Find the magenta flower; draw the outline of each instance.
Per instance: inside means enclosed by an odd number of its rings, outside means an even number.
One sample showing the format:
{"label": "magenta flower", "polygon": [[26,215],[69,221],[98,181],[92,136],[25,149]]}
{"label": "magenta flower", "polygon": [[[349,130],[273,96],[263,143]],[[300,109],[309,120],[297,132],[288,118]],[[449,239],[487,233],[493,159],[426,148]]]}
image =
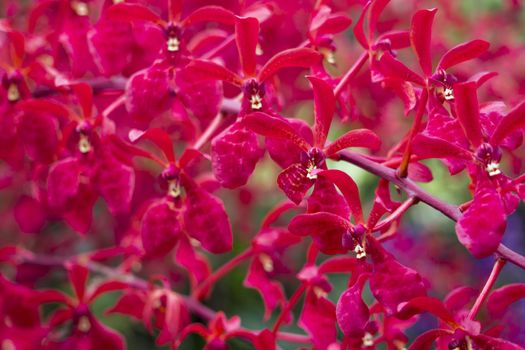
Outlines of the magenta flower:
{"label": "magenta flower", "polygon": [[[313,134],[313,143],[306,140],[286,119],[274,117],[261,112],[252,113],[244,118],[242,122],[248,128],[268,138],[274,138],[286,141],[293,146],[294,155],[288,162],[294,162],[281,172],[276,180],[281,189],[294,203],[299,204],[310,187],[314,184],[317,177],[316,173],[317,169],[326,169],[325,158],[336,157],[337,152],[343,149],[351,147],[365,147],[376,151],[380,145],[380,140],[374,133],[366,129],[351,130],[328,145],[325,145],[333,115],[335,107],[335,99],[330,85],[322,80],[314,77],[308,77],[314,90],[315,120],[313,131],[309,130],[309,135]],[[281,145],[277,150],[284,147]]]}
{"label": "magenta flower", "polygon": [[136,156],[146,157],[152,159],[164,168],[160,176],[161,184],[166,191],[165,196],[152,202],[142,217],[141,232],[143,247],[147,254],[153,256],[163,256],[173,248],[183,234],[187,234],[190,239],[198,241],[204,249],[214,253],[223,253],[232,249],[232,234],[228,217],[221,201],[199,186],[185,171],[188,164],[201,155],[197,150],[187,149],[177,162],[169,135],[162,130],[153,128],[143,132],[133,130],[130,134],[130,138],[134,143],[144,139],[153,142],[162,152],[165,159],[161,159],[150,153],[130,146],[129,150]]}
{"label": "magenta flower", "polygon": [[[187,74],[197,80],[221,80],[239,87],[242,93],[241,108],[239,115],[241,122],[245,114],[256,111],[272,112],[268,86],[269,81],[280,69],[288,67],[311,67],[320,61],[320,54],[311,49],[305,48],[290,49],[281,52],[269,59],[263,67],[257,70],[256,59],[256,53],[259,31],[259,23],[257,19],[252,17],[244,18],[237,17],[235,27],[237,48],[243,73],[241,76],[220,65],[211,61],[197,60],[192,61],[186,68]],[[234,188],[244,185],[253,171],[257,162],[263,153],[258,146],[256,136],[253,132],[244,128],[237,121],[212,141],[212,162],[214,174],[222,186],[229,188]]]}
{"label": "magenta flower", "polygon": [[[447,129],[434,127],[430,123],[425,133],[417,136],[414,140],[414,151],[421,158],[448,158],[469,165],[469,172],[473,180],[475,187],[473,200],[456,226],[459,240],[474,255],[478,257],[486,256],[494,252],[500,243],[506,226],[506,217],[514,211],[518,203],[517,197],[518,187],[512,186],[509,179],[500,171],[501,152],[499,147],[515,148],[523,141],[515,133],[521,126],[521,121],[525,104],[520,104],[504,116],[497,112],[487,113],[481,118],[476,92],[478,87],[475,82],[457,83],[454,88],[457,121],[444,117],[439,117],[448,121]],[[492,214],[490,218],[485,215],[488,209]],[[455,165],[455,169],[461,169],[461,163]]]}
{"label": "magenta flower", "polygon": [[[92,350],[102,348],[113,350],[125,349],[125,343],[122,336],[100,323],[90,310],[90,305],[100,296],[109,292],[122,290],[128,287],[127,283],[116,281],[108,281],[100,284],[91,290],[87,290],[88,270],[83,266],[72,263],[68,268],[68,276],[74,292],[74,297],[68,296],[55,290],[36,292],[34,299],[37,304],[52,303],[59,303],[65,306],[56,310],[49,318],[50,334],[46,336],[45,345],[51,348],[79,348]],[[53,332],[59,332],[66,322],[70,322],[71,326],[64,339],[60,340]]]}

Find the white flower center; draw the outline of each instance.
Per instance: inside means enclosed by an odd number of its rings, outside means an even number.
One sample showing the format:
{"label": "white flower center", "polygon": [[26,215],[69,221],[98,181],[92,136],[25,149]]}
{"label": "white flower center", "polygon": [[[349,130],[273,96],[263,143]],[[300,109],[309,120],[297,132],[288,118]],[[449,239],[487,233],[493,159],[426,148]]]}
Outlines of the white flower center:
{"label": "white flower center", "polygon": [[169,37],[167,41],[167,50],[170,52],[175,52],[179,51],[180,47],[180,42],[178,38],[176,37]]}
{"label": "white flower center", "polygon": [[492,161],[488,163],[485,169],[488,172],[489,176],[493,176],[501,174],[501,172],[499,168],[499,163],[495,161]]}
{"label": "white flower center", "polygon": [[7,97],[8,101],[13,102],[14,102],[20,99],[20,93],[18,88],[15,83],[11,83],[8,88],[7,93]]}
{"label": "white flower center", "polygon": [[250,101],[251,107],[254,110],[260,110],[262,107],[262,99],[258,93],[251,95]]}
{"label": "white flower center", "polygon": [[356,254],[356,258],[359,259],[365,258],[367,256],[365,251],[363,247],[359,244],[357,244],[354,249],[354,251]]}

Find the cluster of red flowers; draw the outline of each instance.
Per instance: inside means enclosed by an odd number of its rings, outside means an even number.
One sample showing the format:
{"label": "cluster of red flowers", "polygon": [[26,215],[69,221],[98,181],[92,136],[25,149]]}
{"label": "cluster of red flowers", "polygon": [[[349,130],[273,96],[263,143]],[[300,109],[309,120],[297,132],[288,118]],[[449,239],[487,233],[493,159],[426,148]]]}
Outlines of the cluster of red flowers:
{"label": "cluster of red flowers", "polygon": [[[93,313],[94,300],[116,291],[119,299],[105,312],[133,318],[155,336],[156,344],[183,347],[191,333],[202,337],[208,350],[228,349],[232,339],[240,339],[261,350],[285,347],[325,350],[366,349],[456,349],[522,349],[524,327],[506,319],[506,311],[525,295],[525,282],[493,288],[506,263],[525,268],[525,257],[502,243],[508,220],[525,196],[525,173],[520,175],[525,111],[525,77],[523,67],[525,46],[513,37],[520,29],[518,2],[508,1],[475,25],[462,17],[457,0],[440,1],[440,12],[406,1],[402,9],[386,0],[217,1],[205,0],[39,0],[24,2],[5,0],[0,7],[6,17],[0,20],[0,221],[0,349],[125,349],[125,339]],[[458,242],[476,259],[492,256],[493,268],[474,289],[461,279],[449,281],[450,291],[435,292],[427,269],[412,264],[390,243],[400,239],[429,240],[421,234],[410,236],[402,220],[414,205],[422,202],[454,221]],[[206,306],[219,279],[243,262],[249,262],[243,286],[257,290],[264,303],[264,328],[247,328],[238,315]],[[433,182],[433,169],[446,167],[450,183],[464,177],[463,193],[472,199],[460,205],[449,204],[423,190],[418,183]],[[450,27],[469,35],[494,27],[506,33],[506,38],[454,40],[445,25],[433,25],[438,12],[446,18]],[[362,199],[363,186],[341,163],[349,163],[378,177],[369,206]],[[222,266],[212,269],[208,258],[233,251]],[[346,276],[344,291],[333,294],[333,274]],[[69,293],[52,287],[58,279],[68,281]],[[262,223],[252,215],[256,210],[265,209]],[[288,323],[295,324],[294,333],[281,329]]]}

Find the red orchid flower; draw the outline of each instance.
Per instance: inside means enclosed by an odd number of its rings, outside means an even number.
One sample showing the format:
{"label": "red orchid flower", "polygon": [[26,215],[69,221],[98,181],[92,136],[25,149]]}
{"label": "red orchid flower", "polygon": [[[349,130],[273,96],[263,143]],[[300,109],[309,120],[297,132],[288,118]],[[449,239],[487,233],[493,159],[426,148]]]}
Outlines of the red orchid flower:
{"label": "red orchid flower", "polygon": [[[385,76],[392,77],[424,87],[422,94],[420,98],[420,103],[425,104],[427,100],[429,91],[435,89],[435,93],[438,99],[442,101],[450,101],[454,99],[454,95],[452,89],[452,85],[457,82],[457,78],[446,72],[446,70],[464,62],[477,58],[487,50],[489,46],[488,42],[476,39],[465,43],[460,44],[447,51],[440,59],[434,72],[432,71],[431,44],[432,24],[437,9],[418,10],[412,18],[410,33],[410,42],[412,47],[415,52],[422,71],[424,75],[419,75],[394,58],[392,55],[387,53],[381,56],[380,62],[381,68]],[[482,84],[486,79],[493,75],[483,75],[478,78],[478,84]]]}
{"label": "red orchid flower", "polygon": [[161,184],[166,190],[166,195],[150,204],[142,219],[141,232],[143,245],[147,254],[153,256],[163,256],[172,249],[183,234],[188,234],[190,238],[199,242],[203,248],[213,253],[223,253],[232,249],[232,233],[228,217],[221,201],[199,186],[185,171],[190,162],[200,156],[200,152],[188,147],[177,162],[169,134],[160,129],[153,128],[143,132],[133,130],[130,134],[130,138],[133,143],[142,140],[148,140],[154,143],[163,153],[164,159],[159,158],[150,153],[129,145],[127,149],[135,155],[152,159],[164,168],[160,176]]}
{"label": "red orchid flower", "polygon": [[46,338],[44,348],[77,348],[94,350],[103,348],[113,350],[125,349],[125,342],[122,336],[99,322],[90,309],[90,305],[99,297],[109,292],[122,290],[130,287],[127,283],[119,281],[107,281],[100,284],[91,289],[86,289],[88,280],[88,271],[86,267],[72,262],[67,268],[68,276],[75,295],[71,297],[55,290],[37,292],[34,298],[38,304],[51,303],[59,303],[65,306],[58,309],[51,314],[49,321],[51,332],[60,330],[66,322],[71,322],[71,327],[64,339],[57,339],[58,334],[50,333]]}
{"label": "red orchid flower", "polygon": [[[75,84],[63,89],[74,92],[75,106],[71,108],[50,100],[41,100],[33,99],[20,102],[19,108],[35,120],[48,121],[49,127],[37,130],[48,130],[34,138],[35,147],[41,144],[48,146],[40,148],[40,152],[45,151],[46,158],[54,160],[58,155],[61,159],[51,164],[47,178],[47,199],[43,200],[53,210],[63,217],[70,226],[80,233],[86,233],[91,226],[93,206],[99,195],[105,199],[111,212],[115,214],[126,212],[129,208],[134,188],[134,170],[116,159],[110,152],[110,138],[105,137],[111,127],[108,120],[101,114],[94,116],[92,90],[88,84]],[[61,121],[66,123],[62,130],[60,143],[56,145],[52,142],[56,135],[56,122]]]}
{"label": "red orchid flower", "polygon": [[322,3],[315,11],[310,21],[308,29],[308,41],[312,48],[324,55],[326,61],[331,64],[335,64],[335,60],[334,56],[335,46],[333,40],[333,36],[338,33],[345,31],[352,23],[352,19],[343,13],[332,13],[332,9],[328,6]]}
{"label": "red orchid flower", "polygon": [[449,348],[467,349],[469,348],[492,349],[519,350],[524,349],[518,345],[505,340],[481,333],[479,322],[468,319],[459,320],[455,318],[450,309],[442,302],[438,299],[430,297],[418,297],[411,300],[401,307],[397,316],[402,319],[407,319],[415,315],[428,312],[437,317],[442,323],[442,328],[438,328],[427,331],[418,336],[408,349],[413,350],[419,350],[428,349],[439,338],[447,344]]}
{"label": "red orchid flower", "polygon": [[181,297],[172,290],[168,282],[163,278],[154,277],[149,283],[146,290],[128,290],[123,293],[113,307],[105,312],[110,314],[115,313],[126,315],[142,322],[148,331],[153,334],[155,330],[160,330],[155,341],[157,345],[166,345],[176,340],[188,325],[190,321],[190,316],[188,310]]}
{"label": "red orchid flower", "polygon": [[[371,234],[371,229],[377,220],[386,210],[375,205],[369,217],[367,226],[365,226],[358,190],[354,181],[346,174],[338,170],[325,170],[318,173],[318,177],[325,177],[334,183],[343,194],[348,203],[356,224],[352,224],[348,219],[329,213],[323,212],[297,215],[290,223],[289,228],[290,232],[303,236],[311,236],[320,251],[329,254],[343,254],[350,250],[354,251],[363,271],[369,269],[365,259],[369,254],[372,258],[371,273],[369,278],[371,291],[388,315],[396,314],[399,303],[405,302],[414,297],[426,294],[426,286],[421,276],[415,271],[401,264],[390,254],[386,252]],[[341,311],[339,316],[345,324],[345,328],[352,329],[349,333],[360,333],[345,322],[347,314]],[[355,298],[357,291],[351,283],[350,288],[354,288],[351,293]],[[363,321],[358,324],[363,326],[362,332],[367,324]]]}
{"label": "red orchid flower", "polygon": [[[183,3],[181,0],[168,0],[168,21],[164,20],[146,7],[139,4],[123,3],[115,4],[106,10],[104,17],[111,22],[121,22],[136,21],[154,24],[162,31],[165,43],[163,50],[163,58],[156,61],[150,66],[135,73],[129,80],[126,87],[126,108],[138,120],[148,122],[154,117],[166,111],[175,96],[180,96],[180,100],[194,112],[197,118],[207,121],[218,113],[222,93],[220,85],[214,82],[201,82],[196,84],[190,79],[178,76],[179,69],[187,63],[190,53],[187,48],[187,29],[193,25],[205,22],[216,22],[227,25],[233,25],[235,17],[230,11],[218,6],[208,6],[200,7],[183,19],[181,19]],[[208,108],[202,109],[201,105],[202,94],[211,99]]]}
{"label": "red orchid flower", "polygon": [[[475,186],[474,199],[456,226],[459,239],[475,257],[487,256],[494,252],[500,243],[505,229],[506,217],[515,210],[518,203],[516,195],[511,192],[518,192],[517,188],[508,188],[509,179],[499,169],[502,154],[499,147],[505,146],[504,141],[508,146],[513,133],[524,127],[522,119],[525,112],[525,103],[519,104],[503,117],[498,118],[497,125],[487,120],[482,124],[477,97],[477,86],[475,82],[465,82],[454,85],[455,102],[457,121],[460,127],[466,143],[450,142],[448,138],[439,132],[431,137],[421,134],[414,139],[414,152],[421,158],[441,158],[458,159],[474,166],[470,171]],[[489,207],[492,213],[490,220],[485,214]],[[450,128],[450,124],[448,132],[452,132]]]}
{"label": "red orchid flower", "polygon": [[313,143],[309,142],[284,118],[277,118],[261,112],[252,113],[243,119],[242,124],[261,135],[271,138],[276,138],[287,141],[294,145],[295,155],[293,159],[298,161],[289,166],[279,174],[277,181],[278,185],[293,203],[299,204],[310,187],[314,184],[317,177],[316,173],[317,169],[326,169],[325,158],[336,157],[337,152],[343,149],[351,147],[365,147],[376,151],[380,145],[380,140],[372,131],[365,129],[351,130],[330,144],[325,146],[335,107],[335,98],[329,84],[320,79],[313,77],[308,77],[314,90],[314,112],[315,120],[313,130]]}
{"label": "red orchid flower", "polygon": [[[290,49],[281,52],[269,59],[261,69],[257,71],[256,58],[256,50],[259,32],[259,23],[257,19],[252,17],[242,18],[237,16],[235,24],[236,41],[243,74],[241,76],[218,64],[211,61],[197,60],[192,61],[186,68],[186,74],[197,81],[208,80],[221,80],[232,84],[241,88],[243,94],[240,114],[241,118],[247,113],[253,111],[271,111],[270,102],[266,85],[267,81],[281,69],[287,67],[311,67],[320,60],[321,55],[312,49],[304,48]],[[214,175],[223,187],[235,188],[245,184],[263,153],[258,146],[255,134],[251,131],[241,127],[236,122],[215,138],[212,144],[212,162]]]}

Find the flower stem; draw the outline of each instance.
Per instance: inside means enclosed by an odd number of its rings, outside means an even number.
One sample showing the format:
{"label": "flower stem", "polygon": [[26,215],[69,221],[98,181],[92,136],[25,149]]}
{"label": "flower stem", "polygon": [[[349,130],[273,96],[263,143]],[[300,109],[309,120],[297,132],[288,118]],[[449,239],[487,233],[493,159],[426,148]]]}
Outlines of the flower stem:
{"label": "flower stem", "polygon": [[489,293],[497,279],[502,269],[506,262],[506,260],[502,258],[497,258],[493,267],[492,271],[481,292],[478,296],[475,302],[468,315],[468,319],[473,320],[476,316],[480,308],[486,299]]}
{"label": "flower stem", "polygon": [[[342,151],[338,153],[338,160],[346,161],[375,175],[385,179],[406,191],[409,196],[415,196],[421,201],[439,211],[454,221],[458,221],[462,214],[458,207],[444,202],[425,191],[408,178],[401,178],[397,176],[394,170],[377,163],[357,153],[346,151]],[[496,252],[501,257],[525,269],[525,257],[514,251],[502,244],[500,244]]]}
{"label": "flower stem", "polygon": [[201,299],[202,295],[207,289],[235,267],[253,255],[253,249],[249,248],[229,261],[218,269],[199,285],[195,289],[192,293],[192,297],[196,299]]}
{"label": "flower stem", "polygon": [[278,332],[276,337],[280,340],[288,342],[297,343],[304,343],[309,344],[312,342],[311,338],[305,335],[296,334],[287,332]]}
{"label": "flower stem", "polygon": [[411,196],[406,200],[393,212],[386,218],[382,221],[377,224],[372,230],[373,231],[377,231],[381,230],[389,225],[394,221],[397,219],[407,211],[412,205],[417,204],[418,200],[416,196]]}
{"label": "flower stem", "polygon": [[272,331],[275,335],[278,332],[280,327],[289,313],[297,303],[300,298],[306,289],[306,285],[305,283],[301,283],[301,284],[290,298],[288,301],[288,303],[284,306],[275,323]]}
{"label": "flower stem", "polygon": [[423,115],[425,111],[428,98],[428,92],[427,88],[424,88],[421,95],[418,108],[415,115],[414,122],[410,131],[407,139],[402,161],[399,167],[399,176],[402,178],[406,178],[408,174],[408,168],[412,152],[412,141],[414,137],[419,130],[421,126]]}
{"label": "flower stem", "polygon": [[207,143],[217,130],[219,127],[223,119],[222,114],[220,111],[210,123],[204,132],[200,135],[199,139],[193,144],[192,148],[198,150]]}
{"label": "flower stem", "polygon": [[368,59],[369,55],[368,52],[363,52],[358,59],[354,64],[346,73],[341,79],[337,85],[334,90],[334,94],[337,98],[347,85],[359,72]]}

